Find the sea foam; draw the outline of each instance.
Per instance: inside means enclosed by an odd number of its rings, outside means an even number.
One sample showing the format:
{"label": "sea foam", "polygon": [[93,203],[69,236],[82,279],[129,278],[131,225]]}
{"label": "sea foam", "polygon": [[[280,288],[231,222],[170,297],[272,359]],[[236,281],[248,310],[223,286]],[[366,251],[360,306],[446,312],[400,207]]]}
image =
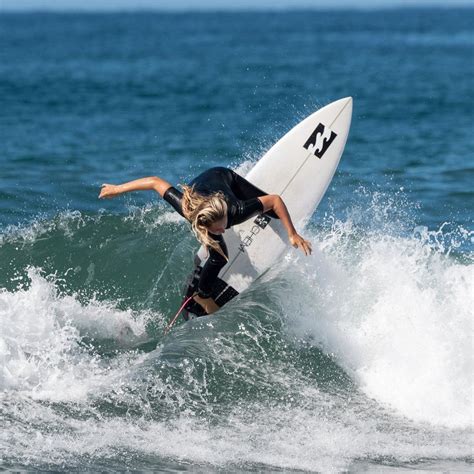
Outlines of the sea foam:
{"label": "sea foam", "polygon": [[[367,395],[404,416],[417,421],[460,428],[471,427],[473,423],[473,392],[474,356],[473,351],[474,265],[466,261],[462,262],[450,256],[452,246],[442,240],[442,230],[420,232],[418,228],[411,236],[394,235],[382,229],[372,230],[362,237],[360,228],[348,219],[344,221],[333,221],[330,229],[312,233],[315,251],[312,257],[305,258],[294,252],[288,258],[290,262],[286,270],[293,282],[289,299],[283,298],[290,329],[302,336],[310,339],[327,353],[334,354],[341,365],[350,373]],[[462,230],[456,234],[471,238],[471,233]]]}
{"label": "sea foam", "polygon": [[114,366],[121,367],[122,361],[103,361],[83,343],[84,338],[115,341],[117,347],[122,349],[132,346],[146,337],[146,322],[151,315],[144,312],[137,317],[129,310],[125,311],[117,310],[111,303],[91,301],[83,305],[75,295],[59,295],[53,280],[43,277],[39,269],[31,268],[27,272],[28,284],[14,292],[4,290],[0,291],[0,318],[2,322],[2,332],[0,338],[0,357],[1,361],[0,390],[11,390],[20,391],[34,398],[42,398],[50,400],[70,400],[83,398],[92,390],[108,385]]}

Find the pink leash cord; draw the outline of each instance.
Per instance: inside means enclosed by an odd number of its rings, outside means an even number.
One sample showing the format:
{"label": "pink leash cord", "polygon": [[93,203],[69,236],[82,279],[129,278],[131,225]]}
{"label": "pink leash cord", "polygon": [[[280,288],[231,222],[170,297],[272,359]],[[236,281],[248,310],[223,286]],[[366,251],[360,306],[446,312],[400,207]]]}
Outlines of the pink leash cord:
{"label": "pink leash cord", "polygon": [[184,300],[184,302],[176,314],[170,322],[165,329],[164,334],[166,335],[169,331],[173,325],[184,308],[187,304],[194,296],[195,295],[191,295],[191,296]]}

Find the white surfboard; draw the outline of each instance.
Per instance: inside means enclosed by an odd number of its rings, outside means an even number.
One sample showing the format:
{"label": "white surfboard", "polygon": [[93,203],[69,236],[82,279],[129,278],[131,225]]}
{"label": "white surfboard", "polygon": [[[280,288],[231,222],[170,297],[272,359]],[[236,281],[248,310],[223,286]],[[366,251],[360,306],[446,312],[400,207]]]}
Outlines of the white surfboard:
{"label": "white surfboard", "polygon": [[[295,225],[300,231],[313,214],[330,184],[343,152],[349,132],[352,114],[352,98],[348,97],[334,102],[317,111],[298,124],[277,142],[258,162],[245,178],[266,193],[280,195],[284,201]],[[287,233],[280,221],[264,215],[260,215],[226,231],[224,236],[229,252],[229,263],[225,265],[219,274],[219,279],[222,280],[218,295],[213,295],[216,302],[223,296],[222,305],[238,293],[242,292],[257,278],[279,259],[287,249],[289,244]],[[200,265],[204,264],[208,253],[202,246],[197,255]]]}

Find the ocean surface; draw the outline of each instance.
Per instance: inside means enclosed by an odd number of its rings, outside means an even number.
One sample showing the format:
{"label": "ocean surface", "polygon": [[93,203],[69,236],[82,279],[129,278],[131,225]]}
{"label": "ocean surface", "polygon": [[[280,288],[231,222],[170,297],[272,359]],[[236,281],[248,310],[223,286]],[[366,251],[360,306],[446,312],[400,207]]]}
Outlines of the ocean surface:
{"label": "ocean surface", "polygon": [[[210,472],[473,471],[473,455],[474,159],[474,9],[216,13],[0,14],[0,470],[96,471],[137,470]],[[302,234],[313,242],[314,252],[310,258],[292,249],[264,277],[213,317],[178,323],[166,337],[163,329],[180,305],[182,288],[198,246],[187,224],[152,192],[133,193],[113,200],[97,200],[101,183],[117,183],[156,174],[178,185],[213,165],[229,166],[244,175],[279,137],[318,108],[347,95],[354,98],[353,125],[340,166],[323,202]]]}

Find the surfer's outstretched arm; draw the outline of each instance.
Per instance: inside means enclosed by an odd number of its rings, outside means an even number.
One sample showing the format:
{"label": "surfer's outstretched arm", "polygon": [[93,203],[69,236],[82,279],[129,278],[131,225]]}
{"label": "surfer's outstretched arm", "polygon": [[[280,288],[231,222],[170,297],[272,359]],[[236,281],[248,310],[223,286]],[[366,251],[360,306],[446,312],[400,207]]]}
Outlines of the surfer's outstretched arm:
{"label": "surfer's outstretched arm", "polygon": [[257,197],[263,204],[264,212],[274,211],[275,213],[281,221],[288,233],[288,237],[292,246],[296,248],[300,248],[306,255],[310,255],[312,250],[310,242],[306,240],[298,234],[294,226],[286,206],[282,198],[278,195],[268,195]]}
{"label": "surfer's outstretched arm", "polygon": [[142,178],[121,184],[117,185],[109,184],[102,184],[101,190],[98,198],[111,198],[127,192],[145,190],[154,190],[162,197],[168,189],[172,187],[172,185],[163,179],[156,176]]}

